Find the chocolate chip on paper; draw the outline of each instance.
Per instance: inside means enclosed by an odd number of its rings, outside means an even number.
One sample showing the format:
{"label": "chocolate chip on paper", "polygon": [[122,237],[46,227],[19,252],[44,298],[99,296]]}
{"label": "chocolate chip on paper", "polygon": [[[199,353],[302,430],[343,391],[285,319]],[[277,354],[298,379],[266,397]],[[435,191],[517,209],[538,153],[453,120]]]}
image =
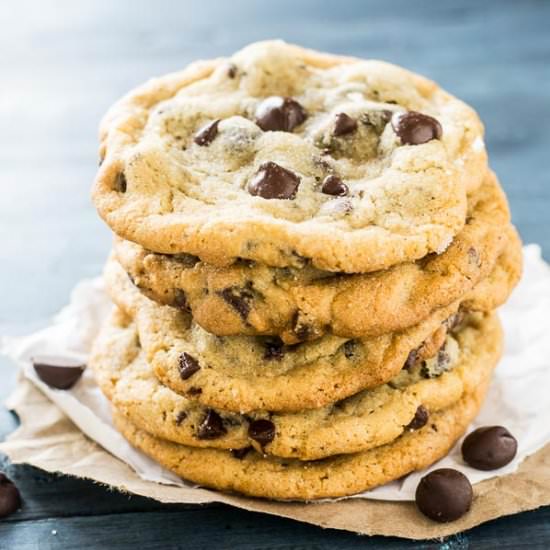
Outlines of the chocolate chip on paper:
{"label": "chocolate chip on paper", "polygon": [[86,365],[80,361],[61,356],[42,355],[33,357],[32,361],[35,372],[42,381],[49,386],[56,389],[67,390],[72,388],[78,381],[84,372]]}

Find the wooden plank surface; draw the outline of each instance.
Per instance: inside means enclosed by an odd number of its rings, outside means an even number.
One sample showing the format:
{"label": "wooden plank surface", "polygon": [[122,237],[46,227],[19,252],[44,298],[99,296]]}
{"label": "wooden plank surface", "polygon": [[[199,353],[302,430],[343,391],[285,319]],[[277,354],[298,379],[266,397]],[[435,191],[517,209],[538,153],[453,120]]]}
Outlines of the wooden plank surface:
{"label": "wooden plank surface", "polygon": [[[510,198],[514,218],[525,241],[540,243],[547,260],[550,254],[550,2],[542,0],[438,0],[342,0],[338,2],[280,0],[276,2],[191,0],[180,2],[165,0],[3,0],[0,4],[0,224],[0,334],[20,334],[41,326],[67,301],[69,291],[79,279],[99,274],[111,238],[89,203],[89,187],[97,165],[96,138],[98,120],[110,103],[132,86],[156,74],[178,69],[193,59],[228,54],[250,41],[275,37],[334,52],[387,59],[428,75],[479,110],[487,128],[487,142],[492,162]],[[0,463],[22,488],[26,505],[20,513],[0,523],[0,549],[107,547],[112,548],[324,548],[380,547],[443,548],[547,548],[550,543],[550,511],[546,509],[496,521],[440,545],[433,542],[415,544],[391,539],[368,539],[223,507],[195,508],[160,505],[142,498],[123,496],[82,481],[48,475],[28,467],[13,467]],[[0,399],[5,397],[14,383],[13,366],[0,358]],[[0,439],[17,425],[12,415],[0,408]]]}

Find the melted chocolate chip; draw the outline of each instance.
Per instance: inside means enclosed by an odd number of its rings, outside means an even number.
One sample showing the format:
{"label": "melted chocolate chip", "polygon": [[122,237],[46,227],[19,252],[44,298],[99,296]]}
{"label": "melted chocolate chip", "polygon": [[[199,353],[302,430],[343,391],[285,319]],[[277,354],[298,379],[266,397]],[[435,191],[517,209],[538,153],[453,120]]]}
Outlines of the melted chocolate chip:
{"label": "melted chocolate chip", "polygon": [[180,289],[174,289],[174,297],[173,306],[183,311],[188,313],[191,311],[188,303],[186,295],[184,291]]}
{"label": "melted chocolate chip", "polygon": [[226,302],[237,311],[242,319],[246,321],[251,309],[250,303],[253,298],[253,294],[247,288],[231,287],[219,292],[219,294],[224,300]]}
{"label": "melted chocolate chip", "polygon": [[429,417],[429,412],[423,405],[419,405],[417,409],[414,417],[410,423],[406,427],[406,429],[411,430],[417,430],[421,428],[427,424]]}
{"label": "melted chocolate chip", "polygon": [[67,390],[73,387],[82,375],[86,367],[82,362],[64,357],[52,356],[37,356],[32,359],[34,369],[40,379],[50,387],[63,390]]}
{"label": "melted chocolate chip", "polygon": [[248,190],[251,195],[255,196],[259,196],[265,199],[291,199],[295,198],[300,182],[300,178],[297,175],[290,171],[273,162],[269,161],[262,164],[257,172],[253,177],[248,184]]}
{"label": "melted chocolate chip", "polygon": [[414,348],[409,354],[403,366],[403,369],[408,370],[415,366],[418,356],[418,350]]}
{"label": "melted chocolate chip", "polygon": [[248,432],[249,437],[253,439],[259,443],[262,447],[266,445],[271,442],[274,438],[276,433],[276,428],[273,422],[266,419],[260,419],[252,422],[249,427]]}
{"label": "melted chocolate chip", "polygon": [[181,411],[177,414],[176,419],[176,425],[179,426],[182,424],[182,423],[187,417],[188,416],[186,412],[185,411]]}
{"label": "melted chocolate chip", "polygon": [[345,113],[340,113],[336,115],[334,124],[333,135],[337,137],[355,132],[358,126],[357,121]]}
{"label": "melted chocolate chip", "polygon": [[433,471],[421,479],[415,494],[416,505],[423,514],[433,520],[441,523],[453,521],[461,517],[470,509],[473,497],[472,487],[468,479],[458,470],[444,468]]}
{"label": "melted chocolate chip", "polygon": [[241,460],[252,450],[252,446],[248,446],[240,449],[232,449],[231,452],[232,456],[237,459]]}
{"label": "melted chocolate chip", "polygon": [[21,499],[19,491],[13,482],[7,478],[4,474],[0,472],[0,518],[6,517],[17,511],[21,506]]}
{"label": "melted chocolate chip", "polygon": [[454,314],[449,317],[444,323],[449,331],[453,331],[458,328],[463,322],[465,318],[465,314],[463,310],[459,310]]}
{"label": "melted chocolate chip", "polygon": [[333,175],[329,175],[323,180],[321,189],[322,193],[334,196],[346,196],[349,192],[348,188],[338,176]]}
{"label": "melted chocolate chip", "polygon": [[113,187],[114,190],[121,193],[125,193],[127,189],[127,182],[125,174],[122,172],[120,172],[116,175]]}
{"label": "melted chocolate chip", "polygon": [[442,135],[442,127],[438,120],[430,116],[414,111],[410,111],[405,113],[395,113],[391,120],[392,127],[400,139],[403,144],[412,145],[417,145],[426,143],[434,139],[440,139]]}
{"label": "melted chocolate chip", "polygon": [[300,311],[296,311],[293,317],[293,331],[298,340],[301,341],[307,340],[312,334],[312,328],[303,318]]}
{"label": "melted chocolate chip", "polygon": [[344,354],[347,359],[352,359],[356,353],[357,343],[355,340],[348,340],[348,341],[344,343],[343,348]]}
{"label": "melted chocolate chip", "polygon": [[307,114],[303,108],[298,102],[291,98],[286,97],[272,96],[261,102],[257,108],[255,115],[257,125],[264,131],[281,131],[290,132],[307,119]]}
{"label": "melted chocolate chip", "polygon": [[180,376],[182,380],[187,380],[201,368],[198,361],[192,356],[185,352],[180,355],[179,360],[179,368]]}
{"label": "melted chocolate chip", "polygon": [[462,445],[462,454],[466,463],[475,468],[481,470],[492,470],[500,468],[506,465],[515,457],[517,450],[517,441],[507,429],[501,426],[491,426],[476,429],[465,438]]}
{"label": "melted chocolate chip", "polygon": [[285,348],[284,344],[281,339],[277,338],[278,339],[269,340],[265,342],[264,347],[265,345],[264,360],[280,360],[284,357],[285,353]]}
{"label": "melted chocolate chip", "polygon": [[218,133],[218,126],[221,120],[217,119],[217,120],[212,121],[201,127],[194,137],[194,141],[197,145],[202,146],[207,146],[214,140]]}
{"label": "melted chocolate chip", "polygon": [[223,421],[220,415],[211,409],[207,411],[207,412],[198,428],[197,435],[198,439],[216,439],[227,433],[227,431],[223,424]]}

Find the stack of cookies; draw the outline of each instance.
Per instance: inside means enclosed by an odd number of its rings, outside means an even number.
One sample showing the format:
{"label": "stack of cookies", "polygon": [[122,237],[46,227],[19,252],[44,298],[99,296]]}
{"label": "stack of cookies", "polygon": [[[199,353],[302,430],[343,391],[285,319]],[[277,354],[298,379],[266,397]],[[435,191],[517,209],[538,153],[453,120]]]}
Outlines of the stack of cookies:
{"label": "stack of cookies", "polygon": [[274,41],[250,45],[230,58],[198,62],[177,73],[152,80],[123,98],[111,108],[101,127],[101,164],[92,195],[99,213],[116,234],[104,281],[115,308],[97,338],[90,363],[102,390],[112,403],[115,425],[130,442],[181,477],[204,486],[274,499],[309,499],[344,496],[370,489],[427,466],[445,455],[466,430],[482,403],[503,344],[495,308],[504,302],[521,274],[521,243],[512,225],[505,195],[487,164],[482,125],[474,111],[432,82],[390,64],[327,55]]}

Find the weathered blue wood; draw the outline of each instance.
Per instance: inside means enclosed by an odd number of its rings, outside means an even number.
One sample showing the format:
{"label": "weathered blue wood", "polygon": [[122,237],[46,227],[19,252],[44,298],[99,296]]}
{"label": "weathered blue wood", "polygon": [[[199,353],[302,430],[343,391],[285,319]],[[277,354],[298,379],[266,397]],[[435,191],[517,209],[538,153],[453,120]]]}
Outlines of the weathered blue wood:
{"label": "weathered blue wood", "polygon": [[[389,60],[428,75],[478,109],[486,125],[491,161],[508,193],[515,220],[526,242],[539,242],[548,260],[550,249],[550,2],[539,0],[391,0],[342,0],[335,2],[280,0],[276,2],[191,0],[184,2],[164,0],[79,0],[3,0],[0,9],[0,334],[18,334],[40,326],[67,301],[69,290],[80,278],[98,274],[110,244],[110,235],[89,204],[89,189],[96,167],[96,129],[99,118],[111,102],[129,88],[151,76],[180,68],[193,59],[227,54],[250,41],[277,36],[319,49]],[[7,469],[22,490],[26,505],[20,513],[0,523],[0,549],[108,547],[113,548],[348,548],[364,546],[386,548],[548,548],[550,544],[550,510],[546,509],[488,523],[442,545],[434,543],[409,543],[392,539],[367,539],[219,506],[198,509],[178,506],[163,506],[142,498],[120,495],[83,481],[48,475],[26,466],[8,467],[0,458],[0,469]],[[14,382],[13,366],[0,358],[0,399],[5,398]],[[0,440],[17,425],[12,415],[0,408]]]}

